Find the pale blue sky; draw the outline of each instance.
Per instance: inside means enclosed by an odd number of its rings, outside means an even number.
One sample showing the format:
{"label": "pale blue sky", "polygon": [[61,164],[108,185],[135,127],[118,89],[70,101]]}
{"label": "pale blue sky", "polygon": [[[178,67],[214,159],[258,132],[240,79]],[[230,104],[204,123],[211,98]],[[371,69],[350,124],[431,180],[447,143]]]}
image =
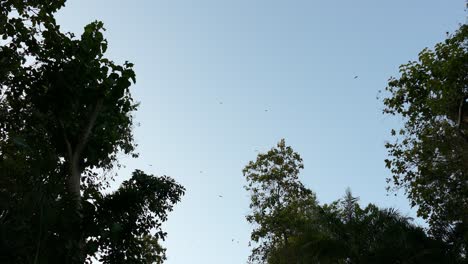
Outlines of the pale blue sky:
{"label": "pale blue sky", "polygon": [[187,192],[163,228],[169,233],[166,241],[168,264],[202,263],[207,264],[244,264],[250,251],[248,244],[251,227],[245,222],[249,201],[248,195],[243,189],[244,179],[240,170],[257,155],[254,149],[268,150],[282,138],[303,156],[305,167],[301,177],[304,184],[316,192],[320,202],[329,202],[342,196],[347,185],[365,203],[372,202],[384,207],[393,206],[410,215],[414,215],[404,196],[386,197],[385,178],[390,175],[383,165],[386,154],[384,143],[390,137],[389,129],[399,123],[381,114],[382,105],[376,98],[379,89],[384,89],[388,78],[397,75],[399,65],[416,58],[419,51],[445,39],[445,31],[452,31],[465,21],[464,0],[401,0],[385,1],[365,0],[343,1],[209,0],[122,1],[112,0],[69,0],[58,18],[63,30],[81,33],[84,25],[96,19],[104,22],[109,43],[108,56],[118,62],[128,60],[134,63],[138,82],[133,88],[133,96],[142,103],[135,119],[142,124],[135,129],[140,159],[122,159],[127,166],[116,182],[126,179],[134,169],[138,168],[154,174],[170,175],[186,187]]}

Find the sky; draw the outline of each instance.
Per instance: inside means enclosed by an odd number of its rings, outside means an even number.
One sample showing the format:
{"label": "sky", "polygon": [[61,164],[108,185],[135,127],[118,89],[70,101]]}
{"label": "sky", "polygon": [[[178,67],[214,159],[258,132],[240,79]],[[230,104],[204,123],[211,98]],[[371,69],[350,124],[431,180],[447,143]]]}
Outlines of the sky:
{"label": "sky", "polygon": [[62,30],[80,34],[86,24],[95,20],[103,20],[109,45],[107,57],[121,64],[127,60],[135,64],[137,82],[132,88],[132,94],[141,104],[134,116],[138,125],[134,131],[140,157],[136,159],[122,157],[121,162],[125,167],[120,170],[114,186],[129,178],[132,170],[139,169],[151,174],[171,176],[186,188],[186,194],[170,214],[163,228],[168,234],[166,241],[168,264],[202,263],[207,264],[245,264],[251,249],[248,245],[252,228],[244,218],[249,212],[249,195],[244,189],[243,167],[258,154],[255,150],[265,152],[282,139],[303,157],[305,167],[300,176],[301,181],[316,193],[320,203],[328,203],[341,197],[348,186],[366,204],[371,202],[383,207],[396,207],[403,213],[414,217],[415,213],[402,193],[396,195],[385,192],[386,180],[390,175],[383,162],[386,157],[385,142],[390,139],[390,129],[400,126],[401,120],[382,115],[383,104],[376,99],[379,90],[384,90],[390,76],[398,77],[398,66],[416,58],[421,50],[445,39],[447,31],[452,32],[465,21],[464,0],[400,0],[386,1],[364,0],[344,1],[306,0],[170,0],[136,1],[110,0],[68,0],[65,7],[56,15]]}

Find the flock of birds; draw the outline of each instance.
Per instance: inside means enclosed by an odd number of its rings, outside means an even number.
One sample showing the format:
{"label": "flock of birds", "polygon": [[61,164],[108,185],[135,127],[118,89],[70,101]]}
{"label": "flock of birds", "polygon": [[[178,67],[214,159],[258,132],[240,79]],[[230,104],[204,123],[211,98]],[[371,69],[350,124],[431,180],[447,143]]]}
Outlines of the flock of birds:
{"label": "flock of birds", "polygon": [[[239,244],[239,241],[233,238],[232,237],[231,242],[237,242],[235,243]],[[218,193],[218,198],[223,198],[223,195],[219,194]],[[360,76],[355,75],[357,76],[354,76],[354,79],[356,79]],[[218,103],[221,105],[223,105],[223,102],[221,101]],[[254,152],[259,152],[259,150],[257,149],[255,149]],[[201,170],[198,172],[201,174],[204,172]],[[148,164],[148,166],[152,167],[152,164]],[[263,110],[266,112],[268,112],[268,109]]]}

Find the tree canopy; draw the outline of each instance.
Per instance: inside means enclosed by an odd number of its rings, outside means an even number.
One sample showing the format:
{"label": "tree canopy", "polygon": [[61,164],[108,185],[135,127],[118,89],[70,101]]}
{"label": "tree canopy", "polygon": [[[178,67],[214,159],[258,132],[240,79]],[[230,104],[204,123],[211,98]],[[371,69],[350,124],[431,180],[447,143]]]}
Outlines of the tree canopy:
{"label": "tree canopy", "polygon": [[[184,194],[185,188],[168,176],[155,176],[136,169],[117,189],[111,189],[110,184],[120,166],[118,158],[119,153],[138,158],[137,147],[133,135],[134,115],[139,105],[132,96],[131,89],[136,81],[134,65],[127,61],[118,64],[106,56],[107,43],[103,21],[95,21],[85,25],[81,34],[62,31],[55,19],[56,12],[65,5],[65,0],[2,0],[0,7],[0,263],[91,263],[95,258],[103,263],[162,263],[166,258],[166,250],[160,243],[167,235],[161,226]],[[343,197],[329,204],[319,204],[315,193],[300,181],[299,175],[304,166],[301,156],[282,139],[277,145],[248,163],[242,171],[246,181],[245,189],[250,195],[250,211],[245,219],[252,225],[250,263],[288,264],[293,263],[467,263],[468,250],[468,26],[464,25],[432,49],[422,49],[417,60],[400,66],[400,77],[389,79],[383,113],[402,117],[404,126],[390,130],[394,140],[386,144],[389,156],[384,162],[393,175],[388,180],[389,188],[403,189],[420,216],[429,221],[428,230],[414,224],[411,219],[392,208],[380,208],[372,203],[362,207],[349,188]]]}
{"label": "tree canopy", "polygon": [[54,13],[63,6],[65,1],[56,0],[42,1],[12,1],[0,2],[0,34],[3,39],[0,48],[0,172],[0,261],[7,263],[82,263],[92,257],[99,257],[105,263],[160,263],[164,258],[164,250],[158,242],[166,236],[161,229],[161,222],[166,220],[167,214],[184,193],[184,188],[168,177],[155,177],[138,170],[116,192],[104,193],[113,175],[111,170],[118,165],[117,154],[122,153],[137,157],[133,135],[133,115],[138,105],[131,96],[130,88],[135,79],[133,64],[126,62],[120,65],[105,57],[108,43],[103,35],[104,29],[102,22],[96,21],[86,25],[80,38],[69,32],[62,33],[54,18]]}
{"label": "tree canopy", "polygon": [[384,113],[401,116],[405,122],[402,128],[390,131],[396,139],[386,145],[389,155],[385,165],[391,170],[392,178],[388,180],[396,187],[404,189],[413,206],[417,206],[419,216],[429,220],[432,234],[451,242],[461,252],[467,252],[468,230],[468,47],[468,26],[463,25],[443,42],[436,45],[434,50],[426,49],[420,52],[418,61],[412,61],[400,67],[401,77],[391,78],[386,89],[389,95],[383,99],[385,106]]}
{"label": "tree canopy", "polygon": [[255,161],[250,161],[243,171],[247,181],[246,189],[251,195],[251,212],[246,219],[255,226],[250,236],[254,246],[249,260],[253,263],[283,264],[292,263],[463,263],[458,253],[451,250],[451,246],[442,240],[429,236],[424,229],[412,223],[412,219],[404,216],[394,209],[382,209],[371,203],[363,208],[359,204],[359,198],[354,196],[349,188],[346,191],[344,197],[330,204],[319,205],[313,192],[305,187],[298,178],[298,174],[303,165],[299,154],[281,140],[276,147],[264,154],[260,153]]}
{"label": "tree canopy", "polygon": [[251,195],[251,200],[250,207],[252,211],[247,217],[247,221],[255,225],[255,228],[251,236],[252,241],[257,244],[254,248],[249,259],[252,262],[257,262],[262,263],[270,258],[272,253],[278,248],[288,245],[290,238],[297,230],[297,226],[302,224],[309,216],[306,212],[313,211],[316,204],[315,194],[303,186],[298,177],[300,171],[303,167],[302,160],[299,154],[293,151],[291,147],[286,145],[284,138],[278,143],[276,147],[264,154],[259,154],[256,161],[252,161],[244,168],[243,173],[247,181],[245,188]]}

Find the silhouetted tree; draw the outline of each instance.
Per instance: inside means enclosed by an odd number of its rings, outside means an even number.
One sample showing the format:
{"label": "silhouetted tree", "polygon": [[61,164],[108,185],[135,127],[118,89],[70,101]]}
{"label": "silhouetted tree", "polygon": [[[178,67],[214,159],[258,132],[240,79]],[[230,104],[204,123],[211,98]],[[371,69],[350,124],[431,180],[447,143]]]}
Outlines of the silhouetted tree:
{"label": "silhouetted tree", "polygon": [[451,251],[451,245],[439,239],[428,236],[423,228],[414,225],[409,217],[404,217],[396,209],[381,209],[371,203],[363,209],[358,203],[359,198],[354,196],[348,187],[343,198],[332,203],[321,206],[317,203],[315,195],[300,182],[298,175],[303,166],[301,156],[281,140],[276,147],[264,154],[259,154],[256,160],[250,162],[243,171],[247,181],[246,189],[251,195],[250,207],[252,211],[247,217],[248,222],[255,225],[250,238],[255,245],[248,260],[253,263],[283,264],[336,263],[464,263],[458,253]]}
{"label": "silhouetted tree", "polygon": [[463,25],[443,42],[436,45],[434,50],[424,49],[419,55],[419,60],[400,66],[401,77],[390,79],[387,89],[389,96],[383,100],[385,106],[384,113],[404,117],[404,126],[397,131],[390,131],[396,140],[392,143],[386,144],[390,157],[385,163],[394,176],[388,182],[392,182],[394,187],[404,189],[413,206],[417,206],[419,216],[429,220],[432,234],[450,242],[460,254],[466,256],[468,237],[468,44],[468,25]]}
{"label": "silhouetted tree", "polygon": [[129,89],[135,77],[131,62],[119,65],[104,57],[108,42],[103,37],[103,23],[96,21],[86,26],[78,39],[71,33],[62,33],[54,18],[54,13],[65,4],[63,0],[32,1],[8,1],[0,1],[0,34],[3,38],[0,47],[0,259],[1,263],[82,263],[98,252],[105,263],[144,263],[161,262],[164,257],[164,251],[157,241],[165,236],[160,227],[172,205],[178,201],[185,190],[168,177],[154,177],[138,171],[115,192],[110,194],[102,193],[111,178],[110,172],[117,164],[117,153],[122,152],[136,157],[132,131],[132,114],[137,108]]}
{"label": "silhouetted tree", "polygon": [[358,206],[359,197],[355,197],[353,196],[350,188],[348,187],[345,192],[344,196],[340,202],[344,216],[345,221],[347,222],[351,222],[355,216],[355,207]]}
{"label": "silhouetted tree", "polygon": [[[290,239],[290,243],[281,248],[276,249],[267,263],[276,263],[280,264],[293,263],[404,263],[462,263],[450,252],[448,244],[430,237],[425,233],[424,229],[411,223],[411,219],[400,214],[394,209],[380,209],[371,203],[363,209],[355,202],[352,208],[344,206],[341,199],[331,204],[320,207],[316,216],[300,227]],[[292,262],[290,258],[285,258],[285,252],[294,257]],[[349,197],[350,191],[344,196]],[[352,217],[348,218],[351,210]]]}

